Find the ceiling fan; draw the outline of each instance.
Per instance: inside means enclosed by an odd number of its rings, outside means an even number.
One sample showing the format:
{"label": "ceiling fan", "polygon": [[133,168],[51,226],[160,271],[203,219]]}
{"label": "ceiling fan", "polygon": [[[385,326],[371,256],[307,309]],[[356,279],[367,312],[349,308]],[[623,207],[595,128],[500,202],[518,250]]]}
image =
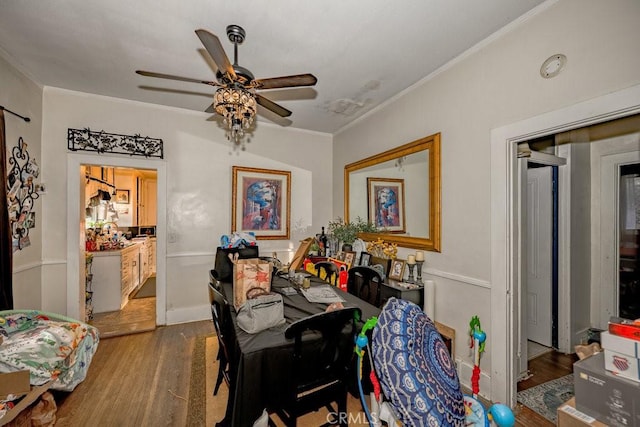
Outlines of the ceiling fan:
{"label": "ceiling fan", "polygon": [[317,79],[313,74],[303,74],[261,79],[256,79],[250,70],[238,65],[238,45],[242,44],[246,35],[245,30],[237,25],[229,25],[226,29],[227,36],[234,46],[234,63],[231,64],[218,37],[210,32],[203,29],[199,29],[195,31],[217,67],[216,81],[210,81],[140,70],[135,73],[145,76],[199,83],[219,87],[214,96],[214,101],[206,112],[217,113],[224,117],[228,130],[227,137],[237,143],[243,135],[245,129],[251,125],[256,112],[256,103],[282,117],[287,117],[291,115],[291,111],[259,94],[256,90],[309,86],[316,85]]}

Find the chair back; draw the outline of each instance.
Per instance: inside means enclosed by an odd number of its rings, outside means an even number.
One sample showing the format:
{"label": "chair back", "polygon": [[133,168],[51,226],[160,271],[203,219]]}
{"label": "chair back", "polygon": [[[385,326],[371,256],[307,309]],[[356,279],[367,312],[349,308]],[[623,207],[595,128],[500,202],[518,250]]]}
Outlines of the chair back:
{"label": "chair back", "polygon": [[357,266],[348,270],[347,291],[363,300],[368,302],[376,307],[380,307],[381,303],[381,292],[383,280],[379,272],[373,268],[366,266]]}
{"label": "chair back", "polygon": [[209,283],[214,286],[215,289],[221,290],[221,283],[218,278],[218,274],[215,269],[211,269],[209,272]]}
{"label": "chair back", "polygon": [[338,280],[339,274],[338,267],[333,262],[327,261],[322,261],[315,263],[316,276],[328,282],[333,285],[336,285]]}
{"label": "chair back", "polygon": [[216,335],[218,339],[220,347],[227,357],[229,356],[226,339],[228,328],[230,324],[230,309],[228,301],[225,297],[219,290],[215,288],[213,284],[209,283],[208,286],[209,296],[211,307],[212,318]]}
{"label": "chair back", "polygon": [[[291,324],[285,331],[285,338],[294,339],[294,343],[292,379],[295,387],[291,391],[297,394],[310,390],[322,385],[337,381],[343,383],[345,387],[348,381],[348,372],[350,363],[353,359],[354,338],[357,333],[355,319],[356,314],[360,319],[361,311],[357,306],[317,314],[299,320]],[[308,332],[313,332],[319,335],[319,339],[302,339]]]}

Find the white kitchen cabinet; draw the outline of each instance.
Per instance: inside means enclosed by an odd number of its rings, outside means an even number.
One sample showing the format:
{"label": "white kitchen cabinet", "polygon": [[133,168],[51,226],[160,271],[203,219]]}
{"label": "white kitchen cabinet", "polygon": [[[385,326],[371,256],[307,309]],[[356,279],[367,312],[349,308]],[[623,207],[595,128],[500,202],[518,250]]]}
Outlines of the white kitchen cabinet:
{"label": "white kitchen cabinet", "polygon": [[140,244],[137,243],[120,250],[102,251],[94,252],[92,272],[93,272],[93,299],[94,313],[100,313],[121,310],[127,303],[131,292],[139,286],[140,282],[139,264],[140,260]]}
{"label": "white kitchen cabinet", "polygon": [[156,237],[152,237],[151,239],[150,237],[149,254],[149,265],[150,275],[155,276],[156,272]]}
{"label": "white kitchen cabinet", "polygon": [[144,237],[137,237],[132,240],[140,245],[140,286],[142,286],[148,278],[156,275],[156,238],[146,236]]}

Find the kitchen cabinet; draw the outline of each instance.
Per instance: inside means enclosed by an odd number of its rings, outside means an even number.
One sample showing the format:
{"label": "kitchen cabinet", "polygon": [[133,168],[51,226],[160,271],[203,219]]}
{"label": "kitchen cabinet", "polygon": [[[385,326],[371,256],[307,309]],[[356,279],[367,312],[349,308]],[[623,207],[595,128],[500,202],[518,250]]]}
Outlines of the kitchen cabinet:
{"label": "kitchen cabinet", "polygon": [[100,313],[120,310],[127,304],[130,293],[140,285],[140,244],[134,243],[127,247],[119,250],[100,251],[92,252],[93,256],[92,270],[93,276],[92,286],[93,290],[93,301],[94,313]]}
{"label": "kitchen cabinet", "polygon": [[143,226],[156,225],[157,221],[156,217],[157,203],[157,179],[153,178],[146,177],[139,179],[138,188],[138,225]]}
{"label": "kitchen cabinet", "polygon": [[156,237],[152,237],[151,239],[150,237],[149,253],[149,257],[150,275],[155,277],[156,273]]}
{"label": "kitchen cabinet", "polygon": [[147,236],[135,238],[132,240],[140,245],[140,278],[139,282],[141,287],[148,278],[155,275],[156,270],[155,266],[156,260],[155,251],[156,253],[156,238],[146,237]]}

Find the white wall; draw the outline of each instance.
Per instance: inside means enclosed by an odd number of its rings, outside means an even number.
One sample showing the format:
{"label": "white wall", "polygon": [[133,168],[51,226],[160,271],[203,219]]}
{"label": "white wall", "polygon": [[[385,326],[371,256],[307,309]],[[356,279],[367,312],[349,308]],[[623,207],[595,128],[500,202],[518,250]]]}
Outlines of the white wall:
{"label": "white wall", "polygon": [[[491,204],[490,177],[492,162],[490,155],[491,129],[568,106],[640,83],[640,58],[636,44],[640,37],[640,2],[629,0],[602,2],[595,0],[561,0],[545,4],[539,13],[507,32],[496,35],[474,51],[463,56],[383,107],[334,136],[334,215],[343,215],[343,190],[339,180],[345,164],[437,132],[442,132],[442,252],[427,254],[426,267],[437,283],[435,319],[457,330],[456,347],[465,364],[470,362],[470,356],[466,350],[468,323],[472,315],[478,314],[489,339],[481,364],[485,374],[492,375],[502,367],[492,367],[492,353],[505,354],[505,342],[492,343],[491,276]],[[541,79],[539,69],[546,58],[557,53],[564,53],[568,59],[566,68],[554,79]],[[481,384],[481,392],[489,389]],[[460,378],[467,384],[470,378]]]}
{"label": "white wall", "polygon": [[[11,154],[12,148],[16,146],[20,136],[27,145],[27,150],[31,158],[35,160],[41,167],[40,175],[34,182],[38,183],[46,181],[47,176],[42,172],[41,138],[42,116],[42,89],[35,84],[18,70],[0,57],[0,105],[15,112],[31,119],[29,123],[4,111],[6,132],[7,159]],[[35,201],[33,210],[36,216],[36,227],[29,230],[30,246],[13,253],[13,293],[14,305],[15,309],[30,308],[41,308],[46,297],[46,293],[40,287],[41,280],[42,236],[43,225],[42,218],[44,213],[42,201],[48,196],[44,195]],[[12,166],[7,164],[7,173]]]}
{"label": "white wall", "polygon": [[[331,169],[332,155],[331,136],[259,123],[251,142],[245,152],[232,152],[222,130],[203,113],[140,103],[47,87],[44,91],[43,156],[47,161],[43,166],[49,175],[50,209],[58,213],[45,218],[44,259],[65,261],[64,249],[68,233],[66,222],[67,203],[66,184],[68,174],[74,172],[65,170],[67,162],[67,128],[87,128],[122,134],[137,134],[164,139],[164,160],[167,170],[167,226],[166,230],[167,250],[167,322],[172,323],[206,318],[211,314],[204,308],[208,302],[205,286],[221,234],[229,234],[231,225],[231,167],[236,165],[292,171],[291,236],[290,241],[259,241],[261,252],[269,254],[276,249],[284,259],[289,249],[295,251],[299,240],[320,229],[331,217],[332,193]],[[49,279],[49,285],[61,293],[66,293],[66,276],[58,272]],[[65,313],[66,306],[56,306],[55,311]]]}

